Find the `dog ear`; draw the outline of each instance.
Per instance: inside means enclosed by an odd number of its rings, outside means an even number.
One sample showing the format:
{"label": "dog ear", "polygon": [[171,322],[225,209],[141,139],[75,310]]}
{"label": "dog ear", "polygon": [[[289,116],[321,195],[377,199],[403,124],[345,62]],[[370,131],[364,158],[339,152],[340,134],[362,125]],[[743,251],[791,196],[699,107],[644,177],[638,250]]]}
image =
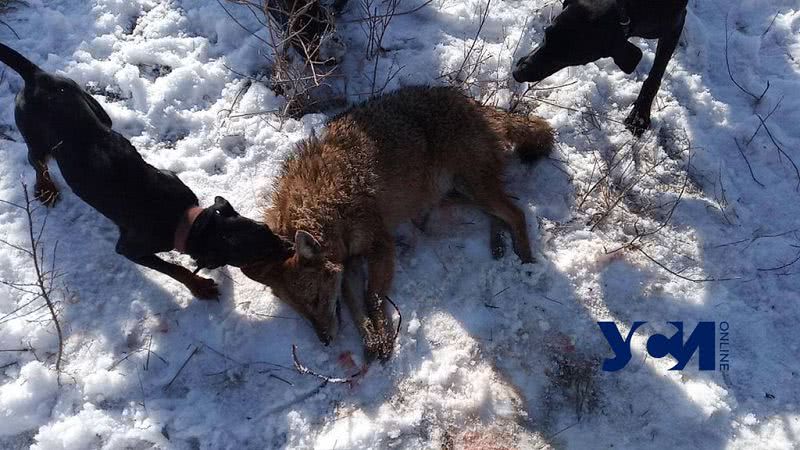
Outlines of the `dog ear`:
{"label": "dog ear", "polygon": [[106,112],[98,102],[89,94],[85,91],[81,90],[82,95],[87,104],[100,122],[109,127],[112,127],[112,121]]}
{"label": "dog ear", "polygon": [[302,260],[315,260],[320,258],[322,253],[321,245],[319,243],[312,235],[305,231],[297,230],[295,237],[295,249],[297,253]]}
{"label": "dog ear", "polygon": [[642,57],[642,51],[635,45],[625,40],[616,47],[612,56],[615,63],[618,67],[626,73],[629,74],[633,72],[640,61]]}
{"label": "dog ear", "polygon": [[232,206],[227,200],[220,196],[215,197],[215,202],[213,207],[215,211],[217,211],[224,217],[232,217],[238,215]]}

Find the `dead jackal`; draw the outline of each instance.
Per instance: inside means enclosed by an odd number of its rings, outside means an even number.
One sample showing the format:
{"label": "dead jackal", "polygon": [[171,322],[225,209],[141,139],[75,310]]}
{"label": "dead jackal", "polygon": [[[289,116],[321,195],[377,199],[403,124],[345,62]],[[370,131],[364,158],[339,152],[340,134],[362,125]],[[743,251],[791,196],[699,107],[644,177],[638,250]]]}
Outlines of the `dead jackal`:
{"label": "dead jackal", "polygon": [[[329,121],[324,137],[308,139],[299,144],[296,156],[287,162],[272,198],[272,207],[266,211],[266,222],[275,233],[294,239],[294,254],[280,264],[257,264],[242,269],[247,276],[271,287],[276,295],[310,321],[319,337],[326,345],[336,336],[338,325],[338,298],[340,291],[364,340],[367,359],[389,357],[393,346],[392,335],[384,310],[383,299],[390,289],[394,270],[394,244],[392,233],[396,226],[433,208],[446,196],[454,195],[482,209],[492,217],[492,252],[497,257],[502,254],[502,239],[497,237],[501,224],[510,228],[515,252],[524,263],[533,261],[524,215],[503,190],[501,178],[509,147],[512,143],[523,160],[530,161],[549,152],[553,142],[552,128],[541,118],[523,118],[481,105],[451,88],[408,87],[368,101],[352,108]],[[367,267],[366,277],[361,274],[365,262]]]}

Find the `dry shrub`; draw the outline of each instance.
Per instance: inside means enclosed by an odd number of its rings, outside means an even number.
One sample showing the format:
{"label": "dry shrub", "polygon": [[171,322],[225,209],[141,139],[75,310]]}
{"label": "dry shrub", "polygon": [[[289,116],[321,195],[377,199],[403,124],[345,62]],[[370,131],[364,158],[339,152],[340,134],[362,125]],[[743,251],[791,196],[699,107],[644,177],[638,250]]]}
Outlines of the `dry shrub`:
{"label": "dry shrub", "polygon": [[[265,54],[270,68],[268,85],[272,90],[286,99],[287,103],[279,115],[286,117],[299,118],[306,114],[324,110],[330,105],[330,79],[336,76],[337,62],[344,54],[345,48],[335,29],[334,20],[334,12],[317,0],[225,0],[249,9],[253,15],[268,31],[268,39],[264,39],[253,33],[270,51]],[[236,19],[226,8],[230,17],[246,30],[247,28]]]}

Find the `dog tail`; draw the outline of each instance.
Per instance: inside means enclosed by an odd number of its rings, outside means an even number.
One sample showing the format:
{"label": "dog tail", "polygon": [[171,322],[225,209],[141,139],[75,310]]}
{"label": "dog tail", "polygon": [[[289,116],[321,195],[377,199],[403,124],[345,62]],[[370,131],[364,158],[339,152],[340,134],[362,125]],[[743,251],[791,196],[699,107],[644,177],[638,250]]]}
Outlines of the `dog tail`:
{"label": "dog tail", "polygon": [[514,145],[515,151],[523,163],[532,163],[538,159],[546,156],[551,152],[554,142],[554,130],[544,119],[534,116],[527,117],[513,114],[500,110],[487,108],[489,112],[490,120],[495,125],[505,141]]}
{"label": "dog tail", "polygon": [[41,71],[41,69],[19,53],[11,48],[1,43],[0,44],[0,61],[1,61],[15,71],[27,82],[32,82],[34,73]]}

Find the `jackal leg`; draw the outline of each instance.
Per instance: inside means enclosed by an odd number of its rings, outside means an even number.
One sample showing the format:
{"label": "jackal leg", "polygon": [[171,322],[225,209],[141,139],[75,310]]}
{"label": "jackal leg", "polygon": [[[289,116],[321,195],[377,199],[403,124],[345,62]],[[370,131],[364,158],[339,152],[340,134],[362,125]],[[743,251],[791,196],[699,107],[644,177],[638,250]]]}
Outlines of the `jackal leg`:
{"label": "jackal leg", "polygon": [[385,229],[381,229],[376,235],[375,241],[367,257],[368,269],[368,282],[367,295],[365,301],[366,312],[374,331],[373,335],[366,339],[366,351],[369,356],[376,356],[383,361],[387,360],[391,354],[394,344],[393,340],[394,336],[390,328],[390,323],[386,315],[384,298],[388,293],[393,279],[395,258],[393,241],[391,236]]}
{"label": "jackal leg", "polygon": [[355,325],[365,343],[374,333],[371,321],[367,314],[366,307],[366,285],[365,262],[364,257],[359,257],[350,258],[345,264],[342,285],[342,298],[349,310]]}
{"label": "jackal leg", "polygon": [[505,223],[494,216],[490,215],[490,249],[494,259],[500,259],[505,255],[506,247],[502,233],[505,227]]}
{"label": "jackal leg", "polygon": [[[534,261],[527,232],[527,227],[524,214],[501,189],[490,191],[474,191],[476,204],[493,218],[491,228],[492,236],[491,240],[493,256],[498,257],[494,250],[502,238],[497,233],[501,223],[507,226],[511,230],[514,250],[523,263],[530,263]],[[504,247],[499,243],[499,248]]]}
{"label": "jackal leg", "polygon": [[505,248],[500,230],[504,227],[508,227],[512,235],[514,251],[524,263],[529,263],[534,261],[527,232],[527,227],[524,213],[517,207],[503,190],[499,179],[492,170],[487,170],[477,175],[470,173],[463,173],[455,178],[455,189],[471,203],[480,208],[490,216],[490,243],[492,254],[496,259],[503,255]]}

